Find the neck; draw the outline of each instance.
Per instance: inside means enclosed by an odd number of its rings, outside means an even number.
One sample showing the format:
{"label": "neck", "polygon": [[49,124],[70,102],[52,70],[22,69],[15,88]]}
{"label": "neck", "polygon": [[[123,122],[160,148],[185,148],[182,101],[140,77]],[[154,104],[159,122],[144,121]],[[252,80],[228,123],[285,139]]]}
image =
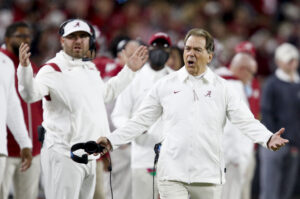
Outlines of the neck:
{"label": "neck", "polygon": [[207,68],[207,66],[203,67],[201,67],[200,70],[194,73],[191,73],[192,76],[199,76],[205,72]]}

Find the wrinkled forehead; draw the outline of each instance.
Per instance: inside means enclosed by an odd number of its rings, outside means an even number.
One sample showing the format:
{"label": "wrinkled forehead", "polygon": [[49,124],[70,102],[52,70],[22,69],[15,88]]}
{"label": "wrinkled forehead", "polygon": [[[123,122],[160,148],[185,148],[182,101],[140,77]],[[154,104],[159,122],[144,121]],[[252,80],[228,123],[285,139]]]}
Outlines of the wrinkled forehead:
{"label": "wrinkled forehead", "polygon": [[202,36],[198,36],[192,35],[186,40],[185,47],[200,48],[205,48],[206,44],[206,40],[205,37]]}

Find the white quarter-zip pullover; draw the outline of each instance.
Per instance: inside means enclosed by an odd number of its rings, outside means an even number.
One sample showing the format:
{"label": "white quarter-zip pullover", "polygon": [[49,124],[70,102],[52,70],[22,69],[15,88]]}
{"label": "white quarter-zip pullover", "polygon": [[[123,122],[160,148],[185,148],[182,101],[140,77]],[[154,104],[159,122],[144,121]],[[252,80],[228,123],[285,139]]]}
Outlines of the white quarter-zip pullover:
{"label": "white quarter-zip pullover", "polygon": [[[49,148],[51,147],[58,152],[69,156],[71,146],[76,143],[95,140],[100,136],[108,135],[110,132],[104,103],[113,100],[129,83],[135,74],[127,66],[115,77],[110,79],[107,83],[103,83],[99,72],[91,61],[83,61],[80,59],[74,59],[61,50],[55,57],[46,63],[56,63],[62,72],[56,71],[49,65],[42,67],[34,79],[31,66],[25,67],[19,65],[18,69],[19,87],[19,91],[23,99],[28,102],[33,102],[43,98],[43,125],[46,130],[44,145]],[[50,101],[42,97],[50,95]]]}
{"label": "white quarter-zip pullover", "polygon": [[225,183],[224,168],[224,163],[222,143],[223,128],[227,117],[230,121],[255,142],[265,146],[272,135],[259,121],[255,119],[248,107],[237,93],[229,87],[225,80],[215,74],[208,68],[201,78],[191,78],[184,66],[182,69],[159,80],[142,103],[136,114],[126,125],[107,136],[114,148],[130,141],[145,131],[161,116],[164,124],[164,141],[162,146],[158,164],[158,176],[160,180],[174,180],[182,182],[191,183],[195,182],[221,184]]}

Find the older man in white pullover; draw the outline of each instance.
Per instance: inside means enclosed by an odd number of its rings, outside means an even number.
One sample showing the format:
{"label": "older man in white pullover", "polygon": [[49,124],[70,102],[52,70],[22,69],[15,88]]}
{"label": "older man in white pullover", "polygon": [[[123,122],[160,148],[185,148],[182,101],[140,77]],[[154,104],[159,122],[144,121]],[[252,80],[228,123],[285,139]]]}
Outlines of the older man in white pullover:
{"label": "older man in white pullover", "polygon": [[158,163],[158,187],[161,199],[187,199],[189,194],[192,199],[220,199],[222,186],[225,182],[223,149],[222,144],[223,127],[227,118],[245,134],[254,141],[272,150],[277,150],[289,141],[280,137],[284,130],[284,128],[273,134],[254,118],[247,106],[242,100],[228,85],[225,80],[213,73],[207,66],[213,57],[214,43],[212,36],[206,31],[201,29],[191,29],[185,37],[184,59],[185,67],[163,78],[156,83],[142,103],[139,109],[131,120],[106,138],[102,137],[98,139],[98,143],[106,146],[107,150],[117,147],[132,140],[143,133],[161,116],[164,123],[164,130],[163,134],[165,138],[163,142]]}
{"label": "older man in white pullover", "polygon": [[59,32],[61,36],[60,40],[62,49],[55,57],[47,62],[45,66],[41,68],[36,77],[34,79],[29,60],[30,55],[29,48],[26,44],[21,45],[20,50],[20,64],[18,70],[19,86],[19,90],[24,100],[32,102],[43,99],[44,118],[43,125],[46,130],[45,139],[41,153],[42,171],[45,177],[45,194],[47,199],[89,199],[93,198],[94,190],[95,186],[96,164],[95,158],[91,157],[91,159],[87,165],[79,164],[71,160],[70,155],[70,149],[73,144],[93,140],[100,136],[109,135],[109,128],[104,103],[113,100],[130,82],[134,75],[134,71],[138,70],[146,61],[148,57],[147,49],[143,46],[138,48],[136,52],[129,58],[125,67],[115,78],[111,78],[107,83],[103,83],[99,73],[94,64],[88,59],[86,59],[87,52],[94,46],[95,35],[93,27],[85,21],[78,19],[74,19],[64,22],[61,26]]}

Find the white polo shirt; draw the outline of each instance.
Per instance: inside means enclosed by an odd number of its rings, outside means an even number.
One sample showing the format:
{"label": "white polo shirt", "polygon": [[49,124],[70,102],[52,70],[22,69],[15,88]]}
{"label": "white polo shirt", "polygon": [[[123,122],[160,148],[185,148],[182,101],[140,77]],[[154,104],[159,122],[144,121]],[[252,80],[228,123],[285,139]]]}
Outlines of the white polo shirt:
{"label": "white polo shirt", "polygon": [[114,148],[115,147],[130,141],[145,131],[161,116],[164,123],[164,132],[165,139],[162,145],[158,166],[158,177],[162,180],[175,180],[188,183],[198,182],[205,183],[223,184],[225,182],[223,153],[222,142],[223,129],[227,116],[230,121],[255,142],[265,146],[272,134],[257,120],[254,117],[247,106],[239,96],[228,85],[225,80],[215,74],[208,67],[202,78],[197,79],[189,75],[184,67],[178,71],[165,77],[158,81],[141,105],[135,116],[124,126],[113,133],[107,136]]}

